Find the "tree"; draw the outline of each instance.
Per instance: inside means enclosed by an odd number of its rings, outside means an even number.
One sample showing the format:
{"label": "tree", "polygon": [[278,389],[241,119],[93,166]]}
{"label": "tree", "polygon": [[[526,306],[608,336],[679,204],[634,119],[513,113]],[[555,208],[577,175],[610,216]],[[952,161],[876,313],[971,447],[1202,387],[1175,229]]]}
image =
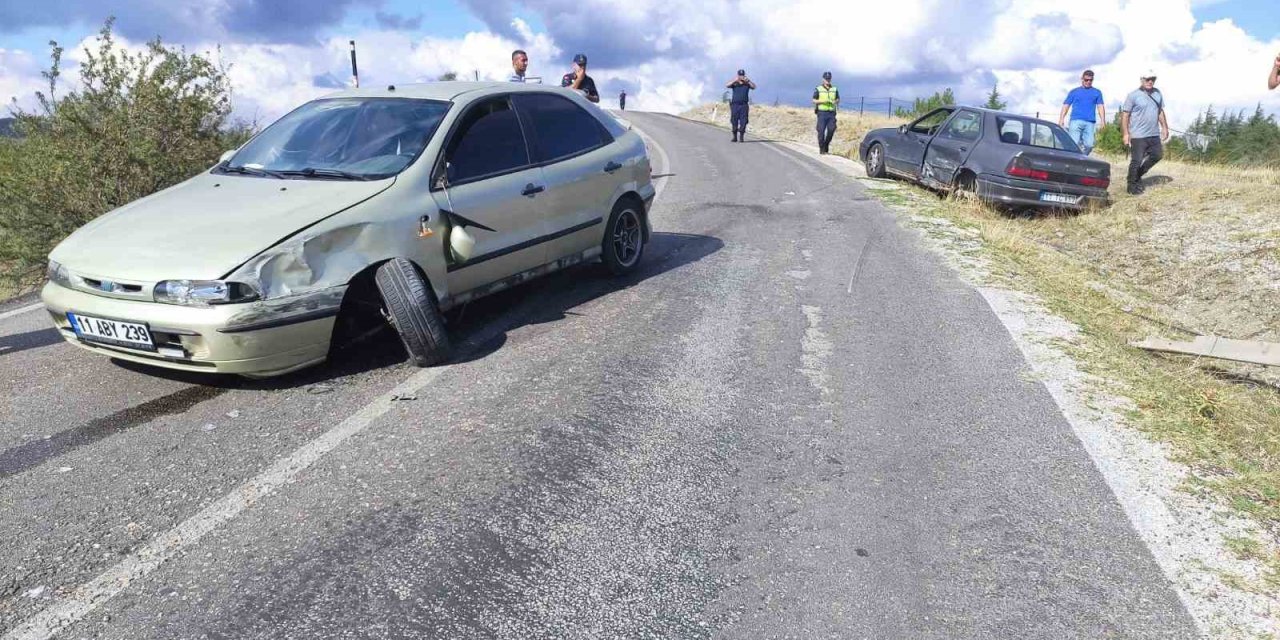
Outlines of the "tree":
{"label": "tree", "polygon": [[954,95],[951,88],[947,88],[940,92],[935,92],[934,95],[927,98],[916,98],[910,111],[904,108],[899,108],[895,111],[897,116],[907,118],[921,115],[940,107],[954,105],[955,101]]}
{"label": "tree", "polygon": [[998,82],[994,84],[990,94],[989,94],[986,102],[983,106],[986,108],[1001,111],[1005,110],[1007,106],[1007,103],[1001,99],[1001,95],[998,90]]}
{"label": "tree", "polygon": [[458,77],[458,73],[454,71],[450,71],[443,74],[438,77],[438,81],[456,81]]}
{"label": "tree", "polygon": [[212,166],[224,151],[241,145],[252,132],[252,126],[231,123],[231,88],[224,68],[210,58],[163,45],[159,39],[148,42],[141,52],[132,53],[118,47],[112,34],[113,20],[106,21],[96,38],[96,48],[85,48],[78,88],[59,96],[63,48],[51,41],[51,67],[42,74],[48,84],[48,93],[37,92],[38,110],[29,112],[13,107],[19,140],[9,142],[22,152],[5,154],[0,175],[0,273],[19,286],[32,284],[41,277],[48,252],[71,231],[111,210],[182,181]]}

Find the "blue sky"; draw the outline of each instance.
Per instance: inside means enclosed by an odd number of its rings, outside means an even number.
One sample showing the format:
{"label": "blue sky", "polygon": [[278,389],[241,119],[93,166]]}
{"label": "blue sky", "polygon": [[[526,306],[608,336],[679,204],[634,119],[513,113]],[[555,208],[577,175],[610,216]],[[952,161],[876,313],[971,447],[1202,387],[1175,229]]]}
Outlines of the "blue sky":
{"label": "blue sky", "polygon": [[[360,41],[362,77],[378,83],[429,80],[448,70],[500,79],[507,71],[507,53],[516,46],[530,50],[533,72],[551,78],[565,71],[569,54],[588,52],[597,84],[610,95],[625,87],[635,107],[675,111],[718,96],[728,75],[745,66],[761,87],[756,100],[802,103],[823,70],[833,70],[845,95],[916,97],[951,86],[962,101],[979,101],[996,81],[1013,108],[1027,112],[1053,112],[1084,66],[1094,68],[1110,101],[1117,104],[1141,70],[1158,66],[1174,119],[1188,120],[1208,104],[1250,109],[1256,102],[1280,112],[1280,93],[1266,93],[1261,77],[1280,46],[1280,22],[1274,0],[969,0],[965,12],[954,12],[955,0],[713,0],[679,4],[666,0],[343,0],[0,0],[0,101],[27,99],[40,87],[39,69],[46,63],[50,38],[72,48],[95,32],[107,15],[117,15],[117,34],[135,44],[154,36],[203,51],[220,44],[236,72],[238,109],[269,120],[291,105],[342,84],[348,76],[341,47],[349,37]],[[1209,24],[1226,18],[1239,29]]]}

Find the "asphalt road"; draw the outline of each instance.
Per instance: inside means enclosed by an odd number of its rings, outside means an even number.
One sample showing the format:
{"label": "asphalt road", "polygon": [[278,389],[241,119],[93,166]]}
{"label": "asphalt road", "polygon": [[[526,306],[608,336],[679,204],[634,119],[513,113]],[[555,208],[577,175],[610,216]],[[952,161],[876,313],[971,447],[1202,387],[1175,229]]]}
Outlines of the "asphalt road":
{"label": "asphalt road", "polygon": [[730,143],[729,132],[660,115],[627,114],[668,152],[665,187],[652,211],[655,234],[639,274],[618,281],[595,265],[576,268],[469,306],[449,319],[461,352],[451,365],[423,371],[407,366],[393,336],[379,335],[320,368],[268,383],[170,374],[98,358],[60,342],[43,311],[0,306],[0,627],[9,637],[206,638],[1175,638],[1195,636],[1194,625],[1067,424],[990,309],[855,184],[810,159],[766,142]]}

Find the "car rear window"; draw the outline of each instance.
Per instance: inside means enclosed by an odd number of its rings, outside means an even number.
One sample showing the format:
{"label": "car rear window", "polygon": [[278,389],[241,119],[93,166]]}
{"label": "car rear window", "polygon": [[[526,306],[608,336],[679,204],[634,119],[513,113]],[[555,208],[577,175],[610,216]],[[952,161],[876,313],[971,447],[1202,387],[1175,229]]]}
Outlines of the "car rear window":
{"label": "car rear window", "polygon": [[1000,140],[1005,143],[1061,150],[1078,153],[1080,150],[1063,128],[1048,123],[1021,118],[1003,117],[997,117]]}

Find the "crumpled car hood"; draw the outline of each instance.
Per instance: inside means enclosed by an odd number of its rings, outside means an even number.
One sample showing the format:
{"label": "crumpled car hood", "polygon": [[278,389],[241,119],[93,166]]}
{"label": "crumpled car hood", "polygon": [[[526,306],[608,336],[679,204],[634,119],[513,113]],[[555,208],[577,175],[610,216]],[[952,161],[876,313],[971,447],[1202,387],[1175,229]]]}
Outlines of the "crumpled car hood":
{"label": "crumpled car hood", "polygon": [[49,257],[77,273],[138,281],[158,281],[168,279],[216,279],[286,237],[322,219],[368,199],[391,186],[395,178],[376,181],[290,180],[206,173],[108,213],[81,228],[58,245]]}

